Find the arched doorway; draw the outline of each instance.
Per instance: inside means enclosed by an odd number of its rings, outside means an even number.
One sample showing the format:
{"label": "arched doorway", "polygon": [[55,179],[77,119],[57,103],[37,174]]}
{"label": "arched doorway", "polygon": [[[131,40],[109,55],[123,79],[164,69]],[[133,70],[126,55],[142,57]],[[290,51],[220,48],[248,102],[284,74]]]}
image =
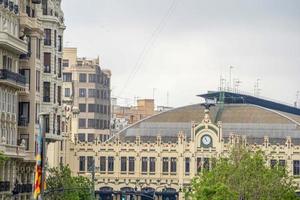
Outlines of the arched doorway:
{"label": "arched doorway", "polygon": [[120,189],[121,194],[120,195],[120,200],[135,200],[134,195],[135,197],[135,192],[134,188],[128,187],[124,187]]}
{"label": "arched doorway", "polygon": [[144,187],[146,188],[142,188],[141,191],[141,200],[153,200],[154,195],[155,193],[155,189],[150,187]]}
{"label": "arched doorway", "polygon": [[162,196],[162,200],[177,200],[178,198],[178,191],[177,193],[176,189],[172,188],[167,188],[163,190],[161,194]]}
{"label": "arched doorway", "polygon": [[102,200],[113,200],[113,188],[109,187],[102,187],[98,190],[100,191],[96,191],[97,196],[100,197],[97,199]]}

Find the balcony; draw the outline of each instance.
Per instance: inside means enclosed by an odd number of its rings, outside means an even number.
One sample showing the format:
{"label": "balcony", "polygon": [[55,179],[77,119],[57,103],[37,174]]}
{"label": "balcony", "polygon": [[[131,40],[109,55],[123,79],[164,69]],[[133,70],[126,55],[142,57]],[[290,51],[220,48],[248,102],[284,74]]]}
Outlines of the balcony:
{"label": "balcony", "polygon": [[40,20],[39,22],[37,18],[30,17],[28,14],[28,13],[21,12],[20,15],[20,25],[22,28],[26,28],[32,30],[36,30],[41,33],[43,32],[42,26]]}
{"label": "balcony", "polygon": [[48,96],[43,96],[43,102],[50,102],[50,97]]}
{"label": "balcony", "polygon": [[15,194],[26,193],[31,193],[32,191],[32,184],[17,184],[13,190],[13,194],[17,195]]}
{"label": "balcony", "polygon": [[18,124],[18,126],[27,127],[29,123],[29,119],[28,119],[25,117],[19,117]]}
{"label": "balcony", "polygon": [[22,75],[18,73],[12,72],[6,69],[0,69],[0,83],[3,83],[16,88],[19,89],[24,89],[26,85],[26,80],[25,76]]}
{"label": "balcony", "polygon": [[62,141],[63,140],[63,136],[61,135],[54,134],[50,133],[46,133],[46,141],[49,142],[53,142]]}
{"label": "balcony", "polygon": [[32,0],[32,3],[35,4],[40,4],[41,2],[41,0]]}
{"label": "balcony", "polygon": [[6,192],[10,191],[10,182],[6,181],[0,181],[0,192]]}
{"label": "balcony", "polygon": [[13,52],[17,54],[26,54],[28,49],[27,48],[27,43],[24,41],[6,32],[1,31],[0,34],[0,47],[8,50]]}
{"label": "balcony", "polygon": [[0,144],[0,151],[5,152],[5,155],[9,157],[13,157],[24,158],[25,154],[25,147],[23,146],[19,146],[7,144]]}

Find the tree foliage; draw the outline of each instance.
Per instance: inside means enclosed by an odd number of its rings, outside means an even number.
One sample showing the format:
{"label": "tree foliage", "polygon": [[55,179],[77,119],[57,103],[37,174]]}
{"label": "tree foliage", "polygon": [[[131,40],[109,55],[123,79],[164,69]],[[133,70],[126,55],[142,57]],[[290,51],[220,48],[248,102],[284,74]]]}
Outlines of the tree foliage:
{"label": "tree foliage", "polygon": [[74,177],[71,175],[71,171],[69,167],[67,166],[63,166],[61,165],[60,167],[52,168],[48,170],[48,176],[47,174],[46,184],[45,199],[51,200],[55,199],[56,200],[90,200],[94,199],[92,194],[91,193],[92,189],[92,185],[91,181],[87,178],[82,176]]}
{"label": "tree foliage", "polygon": [[228,158],[222,158],[216,161],[214,168],[209,171],[205,171],[193,179],[191,187],[186,192],[187,199],[198,200],[294,200],[298,199],[295,192],[294,184],[291,177],[289,177],[285,168],[277,165],[273,168],[267,166],[263,152],[251,152],[241,147],[234,147]]}

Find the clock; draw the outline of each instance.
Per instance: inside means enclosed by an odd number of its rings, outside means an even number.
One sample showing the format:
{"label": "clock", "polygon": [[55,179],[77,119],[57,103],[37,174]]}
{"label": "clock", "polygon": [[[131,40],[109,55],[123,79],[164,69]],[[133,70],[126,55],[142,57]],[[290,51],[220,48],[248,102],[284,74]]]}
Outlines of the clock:
{"label": "clock", "polygon": [[212,139],[210,135],[203,135],[201,139],[201,146],[206,147],[211,147],[212,143]]}

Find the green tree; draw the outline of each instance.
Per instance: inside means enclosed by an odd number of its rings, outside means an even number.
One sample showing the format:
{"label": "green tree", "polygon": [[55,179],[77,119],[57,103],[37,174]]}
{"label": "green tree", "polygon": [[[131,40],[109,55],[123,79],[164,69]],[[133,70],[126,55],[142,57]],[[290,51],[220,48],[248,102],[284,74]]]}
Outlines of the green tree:
{"label": "green tree", "polygon": [[190,188],[186,190],[186,195],[187,199],[198,200],[294,200],[298,199],[295,192],[294,184],[291,177],[289,177],[286,169],[277,165],[273,168],[268,167],[263,152],[251,152],[241,147],[234,147],[228,158],[222,158],[216,161],[212,170],[203,172],[193,179],[192,183]]}
{"label": "green tree", "polygon": [[74,177],[71,175],[71,171],[69,167],[70,166],[63,166],[61,165],[60,167],[52,168],[48,170],[48,176],[47,174],[46,184],[45,199],[54,200],[52,199],[59,200],[90,200],[94,199],[92,195],[91,194],[92,185],[91,181],[87,178],[82,176]]}

